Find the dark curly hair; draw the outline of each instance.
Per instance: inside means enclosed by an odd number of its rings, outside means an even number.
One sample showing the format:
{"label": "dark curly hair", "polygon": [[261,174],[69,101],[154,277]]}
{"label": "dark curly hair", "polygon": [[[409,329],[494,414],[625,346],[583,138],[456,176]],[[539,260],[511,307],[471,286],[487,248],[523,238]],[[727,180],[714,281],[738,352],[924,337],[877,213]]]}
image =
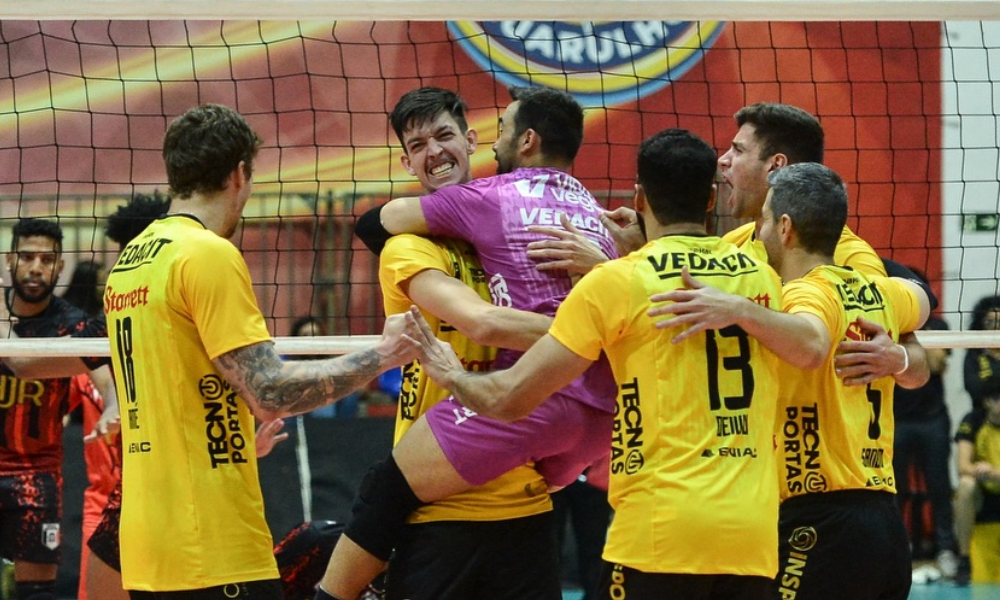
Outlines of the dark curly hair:
{"label": "dark curly hair", "polygon": [[663,225],[678,223],[695,223],[704,221],[712,193],[717,167],[717,156],[715,150],[695,134],[683,129],[666,129],[642,141],[637,156],[637,180],[643,187],[652,210],[658,222]]}
{"label": "dark curly hair", "polygon": [[105,229],[106,236],[122,248],[143,231],[152,221],[166,213],[170,209],[171,199],[159,192],[155,192],[151,195],[138,194],[129,199],[127,203],[120,206],[109,216]]}
{"label": "dark curly hair", "polygon": [[11,251],[16,253],[21,238],[36,236],[40,236],[47,237],[55,241],[55,248],[57,253],[61,253],[63,238],[63,233],[61,228],[57,222],[49,220],[29,217],[20,219],[13,227],[12,232]]}
{"label": "dark curly hair", "polygon": [[973,309],[970,327],[971,330],[985,330],[985,321],[986,315],[990,312],[1000,312],[1000,296],[993,295],[985,297],[977,302]]}

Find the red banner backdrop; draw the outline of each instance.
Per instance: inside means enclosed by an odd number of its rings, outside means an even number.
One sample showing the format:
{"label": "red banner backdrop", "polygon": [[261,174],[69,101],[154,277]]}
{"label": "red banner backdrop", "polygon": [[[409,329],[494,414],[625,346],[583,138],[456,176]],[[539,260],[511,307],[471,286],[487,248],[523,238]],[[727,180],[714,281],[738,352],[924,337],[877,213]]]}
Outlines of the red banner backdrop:
{"label": "red banner backdrop", "polygon": [[[659,63],[655,53],[635,54],[631,36],[659,31],[648,24],[573,24],[583,37],[604,26],[615,45],[589,47],[565,40],[560,54],[538,41],[518,64],[514,53],[504,59],[487,26],[431,22],[325,23],[299,22],[0,22],[0,46],[9,56],[0,63],[0,194],[25,199],[0,208],[0,216],[51,211],[53,199],[79,195],[93,198],[166,188],[158,149],[169,119],[204,101],[228,104],[243,113],[266,141],[254,173],[259,194],[246,213],[254,217],[316,215],[317,198],[333,197],[344,220],[385,197],[417,191],[398,161],[398,146],[385,117],[401,94],[423,84],[456,89],[470,105],[470,124],[480,131],[481,146],[473,161],[477,177],[493,173],[492,144],[498,113],[508,102],[504,84],[522,79],[552,83],[541,58],[560,58],[566,88],[582,94],[589,89],[585,145],[574,169],[598,196],[628,197],[634,181],[634,149],[643,138],[665,127],[685,127],[704,137],[722,153],[737,129],[731,116],[744,104],[781,100],[817,114],[827,133],[827,163],[849,181],[853,227],[882,253],[924,268],[934,280],[940,272],[941,91],[939,23],[714,23],[662,25],[664,36],[672,46]],[[278,265],[273,258],[262,283],[278,282],[277,268],[301,272],[292,279],[307,281],[316,267],[310,259]],[[245,233],[240,242],[251,263],[276,247],[267,234]],[[56,211],[101,216],[116,203],[58,203]],[[538,32],[545,24],[494,24],[492,31]],[[475,55],[476,48],[497,49],[492,64]],[[635,65],[629,85],[620,85],[629,65]],[[47,198],[36,211],[28,199]],[[285,300],[268,299],[277,312]],[[572,51],[586,64],[572,64]]]}

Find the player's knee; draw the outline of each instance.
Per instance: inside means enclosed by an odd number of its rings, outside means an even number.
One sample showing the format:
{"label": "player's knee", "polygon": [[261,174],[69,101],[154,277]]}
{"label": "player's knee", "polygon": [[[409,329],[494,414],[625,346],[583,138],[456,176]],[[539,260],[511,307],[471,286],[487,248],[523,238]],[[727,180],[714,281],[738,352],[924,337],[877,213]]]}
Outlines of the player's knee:
{"label": "player's knee", "polygon": [[391,455],[386,460],[373,466],[364,477],[352,508],[352,517],[345,529],[345,534],[360,547],[381,560],[388,561],[390,554],[406,524],[407,517],[423,504],[416,496]]}
{"label": "player's knee", "polygon": [[37,581],[17,582],[15,585],[16,594],[18,600],[56,600],[56,583],[53,579],[52,581]]}

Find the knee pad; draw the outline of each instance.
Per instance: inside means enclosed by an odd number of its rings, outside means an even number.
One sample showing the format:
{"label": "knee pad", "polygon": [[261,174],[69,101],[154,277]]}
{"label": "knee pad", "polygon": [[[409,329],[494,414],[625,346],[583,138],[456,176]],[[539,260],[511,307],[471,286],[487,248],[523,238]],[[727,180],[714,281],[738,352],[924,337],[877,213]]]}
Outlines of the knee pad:
{"label": "knee pad", "polygon": [[391,454],[386,460],[373,466],[364,477],[352,508],[352,516],[345,529],[345,535],[366,551],[383,561],[388,561],[392,551],[411,513],[424,504],[416,496],[400,470]]}
{"label": "knee pad", "polygon": [[15,585],[17,600],[56,600],[56,583],[53,579],[52,581],[39,581],[17,582]]}

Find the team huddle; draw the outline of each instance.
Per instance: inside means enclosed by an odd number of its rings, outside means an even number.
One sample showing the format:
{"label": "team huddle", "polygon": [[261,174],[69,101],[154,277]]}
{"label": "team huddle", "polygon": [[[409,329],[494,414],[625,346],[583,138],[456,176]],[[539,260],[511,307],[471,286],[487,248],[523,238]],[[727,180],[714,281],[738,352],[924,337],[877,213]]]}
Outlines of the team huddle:
{"label": "team huddle", "polygon": [[[638,148],[633,208],[606,212],[571,171],[585,133],[583,108],[567,93],[545,88],[511,88],[494,149],[498,175],[473,180],[470,163],[479,135],[468,127],[463,100],[448,90],[424,87],[403,95],[390,115],[405,169],[423,185],[423,196],[394,199],[359,218],[355,232],[378,257],[387,322],[378,344],[331,359],[287,361],[276,353],[233,235],[253,187],[254,162],[262,140],[237,112],[219,105],[196,106],[169,125],[162,151],[172,198],[168,210],[126,244],[106,283],[106,324],[86,332],[80,314],[54,333],[32,334],[41,270],[21,266],[59,261],[61,242],[42,229],[15,230],[8,301],[17,335],[108,335],[123,447],[121,503],[108,510],[92,548],[102,566],[121,573],[115,592],[91,592],[97,598],[278,600],[284,598],[260,491],[253,421],[270,422],[336,402],[390,368],[404,368],[393,450],[367,472],[315,595],[315,600],[370,598],[370,583],[385,571],[384,597],[393,600],[560,600],[559,548],[548,493],[571,483],[591,465],[608,465],[608,499],[614,511],[592,599],[906,599],[911,583],[909,541],[893,496],[893,386],[917,387],[929,377],[924,352],[913,336],[930,313],[931,293],[849,230],[846,184],[823,161],[823,129],[813,116],[793,106],[763,102],[739,110],[732,145],[722,156],[693,132],[670,128],[648,137]],[[19,599],[53,600],[57,552],[36,546],[60,499],[55,489],[49,506],[24,508],[21,523],[0,527],[0,550],[16,561]],[[13,454],[35,453],[34,447],[0,448],[4,487],[35,477],[40,490],[59,473],[16,466]],[[720,177],[730,188],[729,212],[750,222],[718,238],[708,230]],[[76,361],[44,377],[62,377],[102,366],[95,361]]]}

